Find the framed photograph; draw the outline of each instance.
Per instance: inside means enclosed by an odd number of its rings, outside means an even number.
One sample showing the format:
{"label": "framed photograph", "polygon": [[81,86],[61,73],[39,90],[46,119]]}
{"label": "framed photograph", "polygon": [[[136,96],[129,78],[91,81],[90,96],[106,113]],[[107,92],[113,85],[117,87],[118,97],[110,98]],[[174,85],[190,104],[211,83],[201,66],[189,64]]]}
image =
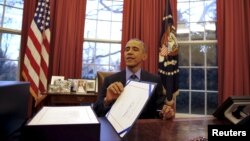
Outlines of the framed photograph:
{"label": "framed photograph", "polygon": [[77,88],[76,92],[79,93],[81,93],[86,94],[87,92],[87,81],[83,79],[78,79],[77,84]]}
{"label": "framed photograph", "polygon": [[79,79],[68,79],[71,83],[71,87],[72,87],[71,91],[73,92],[77,92],[78,82]]}
{"label": "framed photograph", "polygon": [[52,76],[51,79],[51,83],[49,84],[54,85],[61,85],[56,83],[60,83],[59,82],[64,80],[64,76]]}
{"label": "framed photograph", "polygon": [[63,80],[60,87],[61,89],[60,88],[61,92],[67,92],[65,93],[71,92],[71,85],[72,85],[70,81],[66,80]]}
{"label": "framed photograph", "polygon": [[87,84],[86,82],[86,91],[89,92],[95,92],[96,88],[95,84],[96,86],[96,80],[94,79],[92,80],[86,80]]}

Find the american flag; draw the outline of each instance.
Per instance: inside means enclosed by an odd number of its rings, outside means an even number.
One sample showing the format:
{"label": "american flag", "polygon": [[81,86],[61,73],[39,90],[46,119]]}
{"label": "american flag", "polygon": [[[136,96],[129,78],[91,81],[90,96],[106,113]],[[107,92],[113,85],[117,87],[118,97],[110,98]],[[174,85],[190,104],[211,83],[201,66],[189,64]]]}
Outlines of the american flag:
{"label": "american flag", "polygon": [[24,60],[24,64],[22,72],[22,75],[25,80],[30,82],[30,91],[33,97],[37,100],[40,94],[45,91],[47,90],[48,74],[49,59],[50,37],[50,9],[49,0],[38,0],[38,3],[36,9],[35,14],[28,32],[27,46],[25,52]]}
{"label": "american flag", "polygon": [[[178,77],[179,73],[178,62],[178,45],[177,40],[175,36],[175,30],[174,23],[172,15],[172,11],[171,9],[170,2],[174,1],[166,0],[166,3],[165,16],[163,17],[161,41],[160,42],[159,63],[158,68],[158,72],[161,77],[162,82],[164,87],[166,91],[167,97],[166,101],[172,101],[173,98],[178,95],[179,91],[178,90]],[[171,30],[167,30],[168,27]]]}

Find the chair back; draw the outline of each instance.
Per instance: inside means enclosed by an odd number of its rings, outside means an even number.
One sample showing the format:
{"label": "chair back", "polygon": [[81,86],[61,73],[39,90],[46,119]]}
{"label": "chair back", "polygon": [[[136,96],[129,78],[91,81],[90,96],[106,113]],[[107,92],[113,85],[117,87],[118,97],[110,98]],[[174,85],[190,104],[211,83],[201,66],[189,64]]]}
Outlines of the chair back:
{"label": "chair back", "polygon": [[98,87],[97,86],[98,90],[98,94],[101,90],[101,88],[103,84],[104,80],[104,78],[115,73],[116,72],[110,72],[98,71],[97,74],[97,79],[98,85],[97,83]]}

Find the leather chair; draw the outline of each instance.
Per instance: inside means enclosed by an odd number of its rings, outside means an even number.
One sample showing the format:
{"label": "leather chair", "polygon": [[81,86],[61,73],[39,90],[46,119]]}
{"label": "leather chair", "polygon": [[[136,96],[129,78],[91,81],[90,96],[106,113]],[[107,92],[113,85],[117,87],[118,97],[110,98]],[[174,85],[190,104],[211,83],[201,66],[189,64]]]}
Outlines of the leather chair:
{"label": "leather chair", "polygon": [[102,71],[98,71],[97,74],[97,80],[98,84],[97,82],[98,94],[101,90],[101,88],[103,84],[104,80],[104,78],[115,73],[116,72],[108,72]]}

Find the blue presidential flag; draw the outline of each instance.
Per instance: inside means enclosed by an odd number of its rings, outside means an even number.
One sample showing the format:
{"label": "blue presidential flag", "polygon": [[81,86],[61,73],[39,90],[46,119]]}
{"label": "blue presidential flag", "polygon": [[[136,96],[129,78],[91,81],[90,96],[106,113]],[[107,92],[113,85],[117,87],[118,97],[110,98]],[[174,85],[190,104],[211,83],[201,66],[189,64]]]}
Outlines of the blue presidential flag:
{"label": "blue presidential flag", "polygon": [[172,100],[174,96],[178,95],[178,77],[179,73],[178,64],[178,44],[176,36],[176,29],[174,26],[173,22],[172,11],[170,5],[170,0],[167,0],[166,4],[165,15],[163,18],[162,29],[159,53],[159,59],[158,72],[161,78],[163,84],[166,91],[167,97],[166,101],[170,101]]}

